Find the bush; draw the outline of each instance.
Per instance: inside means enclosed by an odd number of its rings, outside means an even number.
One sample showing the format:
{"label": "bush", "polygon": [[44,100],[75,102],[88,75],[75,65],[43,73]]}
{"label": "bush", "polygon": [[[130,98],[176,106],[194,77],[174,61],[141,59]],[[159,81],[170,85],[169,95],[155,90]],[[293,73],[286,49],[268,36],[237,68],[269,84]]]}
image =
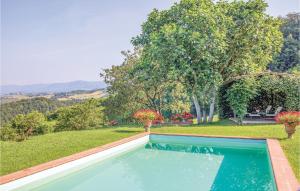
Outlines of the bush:
{"label": "bush", "polygon": [[105,119],[102,111],[103,109],[100,105],[99,101],[95,100],[94,98],[83,103],[77,104],[76,105],[62,108],[57,111],[57,123],[55,126],[55,131],[72,130],[79,130],[95,128],[99,127],[104,124]]}
{"label": "bush", "polygon": [[52,133],[54,130],[54,126],[48,122],[47,122],[40,124],[40,126],[35,130],[34,134],[39,135],[39,134],[43,134]]}
{"label": "bush", "polygon": [[[275,109],[281,105],[285,111],[300,111],[300,93],[298,88],[300,87],[300,80],[299,76],[291,74],[273,73],[265,74],[262,76],[255,77],[257,84],[257,95],[252,98],[249,102],[247,106],[248,112],[251,112],[258,108],[263,111],[269,104]],[[220,88],[219,93],[218,105],[220,118],[227,118],[233,116],[233,111],[229,103],[226,92],[235,84],[240,82],[242,80],[237,80],[225,85]]]}
{"label": "bush", "polygon": [[0,140],[5,141],[11,141],[16,140],[17,135],[15,129],[11,128],[9,125],[5,125],[5,126],[0,128]]}
{"label": "bush", "polygon": [[45,131],[41,130],[45,128],[44,124],[46,123],[46,119],[44,115],[43,114],[36,111],[34,111],[26,115],[20,114],[15,117],[11,122],[10,124],[12,128],[16,131],[18,141],[19,140],[23,140],[32,135],[42,134]]}
{"label": "bush", "polygon": [[192,121],[192,120],[194,117],[192,114],[187,112],[183,112],[182,114],[175,114],[171,116],[171,120],[175,122],[191,121]]}

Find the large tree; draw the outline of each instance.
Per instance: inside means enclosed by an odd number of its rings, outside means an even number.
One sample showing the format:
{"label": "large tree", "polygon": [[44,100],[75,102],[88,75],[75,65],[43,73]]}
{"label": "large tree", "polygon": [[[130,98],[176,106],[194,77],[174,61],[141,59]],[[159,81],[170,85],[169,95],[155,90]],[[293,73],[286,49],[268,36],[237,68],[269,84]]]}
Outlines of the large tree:
{"label": "large tree", "polygon": [[254,73],[263,70],[271,60],[275,53],[279,52],[281,46],[282,36],[279,30],[280,24],[279,20],[265,14],[265,10],[268,5],[261,0],[239,1],[230,2],[222,1],[215,3],[211,0],[182,0],[179,4],[175,3],[170,9],[162,11],[154,10],[149,15],[147,20],[142,26],[142,33],[132,40],[135,46],[143,47],[143,52],[142,56],[149,61],[147,67],[159,68],[165,76],[175,79],[182,79],[187,89],[191,94],[197,113],[198,123],[207,119],[207,110],[210,109],[209,120],[212,121],[213,111],[215,102],[216,92],[222,82],[236,76]]}
{"label": "large tree", "polygon": [[159,68],[151,67],[144,67],[144,65],[151,66],[154,65],[147,65],[148,61],[145,57],[141,57],[142,49],[137,48],[132,52],[122,52],[125,57],[123,64],[119,66],[114,66],[109,69],[105,69],[101,74],[108,86],[107,90],[110,96],[104,102],[106,114],[112,119],[130,119],[132,115],[137,109],[144,108],[152,109],[160,113],[168,113],[176,111],[187,111],[190,107],[188,98],[185,90],[179,82],[170,80],[169,79]]}
{"label": "large tree", "polygon": [[281,28],[284,38],[284,43],[280,53],[269,66],[269,69],[273,71],[279,72],[283,72],[291,70],[296,67],[300,68],[300,13],[291,13],[286,16],[287,17],[282,18],[283,24]]}

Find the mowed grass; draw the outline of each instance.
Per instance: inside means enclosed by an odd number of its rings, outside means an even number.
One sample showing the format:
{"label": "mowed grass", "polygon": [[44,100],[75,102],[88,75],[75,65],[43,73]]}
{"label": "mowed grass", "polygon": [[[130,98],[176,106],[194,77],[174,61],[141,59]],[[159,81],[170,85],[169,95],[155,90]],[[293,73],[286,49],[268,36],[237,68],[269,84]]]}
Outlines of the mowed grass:
{"label": "mowed grass", "polygon": [[21,142],[5,142],[1,141],[1,175],[4,175],[13,172],[36,165],[56,159],[76,153],[82,151],[99,146],[127,137],[143,132],[143,128],[106,128],[102,129],[93,130],[75,131],[70,131],[48,134],[39,136],[35,136],[25,141]]}
{"label": "mowed grass", "polygon": [[[66,156],[85,150],[109,143],[144,131],[141,127],[114,127],[95,130],[76,131],[62,132],[33,137],[23,142],[1,142],[1,175],[7,174],[19,170]],[[282,125],[250,125],[238,126],[227,120],[223,121],[217,122],[207,125],[175,126],[153,127],[150,131],[160,133],[177,133],[196,134],[215,135],[238,136],[242,136],[262,138],[273,138],[278,139],[291,165],[298,180],[300,180],[300,128],[297,129],[293,139],[286,139],[286,134]]]}

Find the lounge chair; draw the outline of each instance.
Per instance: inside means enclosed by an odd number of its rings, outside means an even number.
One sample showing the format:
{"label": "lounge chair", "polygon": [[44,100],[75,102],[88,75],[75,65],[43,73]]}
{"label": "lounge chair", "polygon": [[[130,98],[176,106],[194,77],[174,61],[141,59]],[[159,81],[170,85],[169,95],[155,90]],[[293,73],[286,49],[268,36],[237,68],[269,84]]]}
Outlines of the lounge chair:
{"label": "lounge chair", "polygon": [[260,117],[262,116],[258,113],[248,113],[247,115],[252,119],[254,117]]}
{"label": "lounge chair", "polygon": [[271,105],[268,105],[265,111],[265,113],[263,112],[251,113],[247,113],[248,116],[252,119],[254,117],[261,117],[261,116],[269,113],[272,107]]}
{"label": "lounge chair", "polygon": [[265,116],[267,113],[268,115],[272,107],[271,105],[268,105],[265,111]]}
{"label": "lounge chair", "polygon": [[266,113],[265,116],[266,117],[274,117],[284,108],[282,107],[277,107],[277,110],[276,108],[275,113],[271,114]]}

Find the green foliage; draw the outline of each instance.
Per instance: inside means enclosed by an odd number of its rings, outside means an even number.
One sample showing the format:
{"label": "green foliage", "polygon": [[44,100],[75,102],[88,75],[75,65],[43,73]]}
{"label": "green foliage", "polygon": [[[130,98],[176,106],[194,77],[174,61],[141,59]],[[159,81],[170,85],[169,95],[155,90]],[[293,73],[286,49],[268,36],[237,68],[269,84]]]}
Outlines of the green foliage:
{"label": "green foliage", "polygon": [[54,131],[54,127],[53,123],[49,122],[45,122],[43,123],[35,130],[35,134],[43,134],[52,133]]}
{"label": "green foliage", "polygon": [[118,120],[125,119],[129,119],[134,112],[138,109],[142,107],[143,103],[145,103],[145,97],[141,93],[141,89],[138,82],[131,77],[130,71],[133,67],[137,61],[137,52],[132,53],[128,52],[121,52],[125,57],[123,64],[119,66],[113,66],[109,69],[105,69],[100,75],[104,78],[105,83],[108,85],[107,90],[109,94],[108,98],[104,100],[103,105],[105,107],[104,111],[108,118],[112,120],[113,119]]}
{"label": "green foliage", "polygon": [[248,105],[250,100],[256,95],[256,88],[255,79],[247,78],[249,79],[243,79],[232,85],[227,91],[227,99],[234,113],[238,116],[238,117],[241,124],[243,118],[247,112]]}
{"label": "green foliage", "polygon": [[[260,85],[258,95],[262,95],[255,97],[252,101],[258,100],[256,105],[259,109],[259,104],[265,108],[269,105],[271,105],[275,108],[280,106],[284,107],[284,110],[291,111],[298,111],[300,108],[300,96],[299,92],[300,82],[300,77],[296,75],[283,74],[279,74],[273,73],[275,74],[265,75],[257,79]],[[261,103],[263,98],[266,100],[265,103]],[[250,109],[254,109],[251,106]]]}
{"label": "green foliage", "polygon": [[[271,73],[269,74],[265,74],[261,76],[254,77],[257,85],[257,94],[250,100],[247,108],[248,112],[252,112],[258,109],[262,111],[266,109],[268,105],[272,105],[273,111],[279,106],[283,107],[283,110],[290,111],[300,111],[300,94],[299,90],[300,84],[300,77],[296,75],[275,73]],[[221,88],[219,94],[219,110],[221,118],[226,118],[231,117],[233,112],[228,101],[226,93],[230,88],[240,80],[237,80]]]}
{"label": "green foliage", "polygon": [[165,92],[163,98],[163,107],[162,111],[161,111],[164,116],[168,118],[171,118],[172,115],[176,113],[190,112],[191,108],[191,102],[190,97],[186,90],[184,85],[180,83],[176,83],[176,84],[172,86],[166,87]]}
{"label": "green foliage", "polygon": [[289,70],[290,73],[300,76],[300,64],[299,64],[294,67],[290,69]]}
{"label": "green foliage", "polygon": [[[181,2],[173,5],[170,9],[161,11],[153,10],[149,15],[147,20],[142,26],[142,33],[132,40],[134,45],[143,48],[141,59],[145,60],[140,66],[144,68],[156,68],[160,70],[160,78],[178,79],[182,80],[189,94],[196,98],[194,102],[198,100],[201,104],[195,103],[195,105],[200,105],[204,112],[209,104],[214,102],[215,93],[223,82],[237,76],[259,72],[265,69],[267,65],[280,50],[282,43],[282,35],[279,29],[281,22],[280,20],[267,15],[265,12],[267,5],[264,1],[260,0],[240,1],[220,1],[216,3],[211,0],[182,0]],[[196,115],[200,116],[199,108]]]}
{"label": "green foliage", "polygon": [[4,125],[6,126],[0,127],[0,140],[5,141],[14,141],[16,138],[17,137],[16,130],[12,128],[8,125]]}
{"label": "green foliage", "polygon": [[46,117],[43,114],[36,111],[33,111],[25,115],[21,114],[16,115],[12,120],[1,128],[1,140],[14,140],[21,141],[26,139],[32,135],[38,135],[42,134],[51,133],[55,130],[57,131],[66,130],[77,130],[95,128],[100,126],[105,122],[104,115],[102,111],[99,100],[90,99],[91,100],[71,106],[62,107],[50,115],[50,119],[53,121],[47,121]]}
{"label": "green foliage", "polygon": [[286,16],[287,17],[281,18],[283,20],[283,24],[281,28],[284,38],[284,43],[280,53],[269,66],[269,68],[273,71],[280,71],[280,72],[292,70],[293,68],[298,66],[299,68],[300,62],[300,13],[291,13]]}
{"label": "green foliage", "polygon": [[44,98],[40,97],[42,98],[37,98],[22,100],[14,102],[7,103],[1,104],[0,111],[1,124],[6,123],[13,119],[16,115],[21,114],[27,114],[33,111],[37,111],[46,114],[51,111],[53,111],[60,107],[61,107],[74,104],[74,101],[61,101]]}
{"label": "green foliage", "polygon": [[146,60],[140,58],[141,50],[137,49],[133,52],[122,52],[126,59],[121,66],[114,66],[110,69],[106,69],[101,75],[105,80],[108,85],[107,92],[109,93],[109,97],[102,103],[105,108],[104,112],[105,112],[109,119],[120,120],[118,121],[127,120],[131,120],[134,112],[141,108],[145,108],[152,109],[166,115],[175,110],[189,109],[190,105],[189,102],[189,98],[181,83],[177,81],[170,81],[166,76],[162,77],[163,75],[160,69],[151,67],[151,65],[146,65]]}
{"label": "green foliage", "polygon": [[104,116],[102,111],[103,109],[100,105],[100,104],[99,100],[92,99],[82,103],[71,106],[61,108],[56,111],[57,113],[57,123],[55,126],[55,131],[70,130],[79,130],[95,128],[99,127],[104,124],[105,121]]}
{"label": "green foliage", "polygon": [[32,135],[42,134],[46,132],[47,131],[44,131],[46,120],[45,116],[43,114],[36,111],[34,111],[26,115],[21,114],[17,115],[11,122],[10,125],[16,132],[18,141],[19,140],[23,140],[27,138]]}

